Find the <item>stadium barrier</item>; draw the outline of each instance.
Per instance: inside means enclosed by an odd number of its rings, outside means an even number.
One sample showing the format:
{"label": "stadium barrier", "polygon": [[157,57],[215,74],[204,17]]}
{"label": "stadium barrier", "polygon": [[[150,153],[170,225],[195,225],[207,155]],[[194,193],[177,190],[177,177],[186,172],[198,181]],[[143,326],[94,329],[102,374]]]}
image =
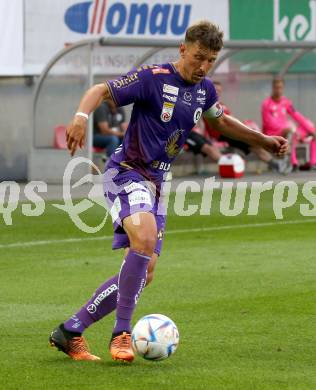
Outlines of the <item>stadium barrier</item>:
{"label": "stadium barrier", "polygon": [[[55,55],[49,62],[43,71],[37,82],[32,103],[33,115],[33,136],[30,155],[28,163],[28,180],[44,180],[48,182],[61,182],[64,170],[70,158],[64,150],[54,150],[54,134],[52,129],[60,122],[68,123],[74,112],[79,99],[84,90],[95,83],[99,78],[103,79],[108,76],[106,69],[100,72],[100,67],[94,63],[95,51],[101,50],[107,52],[115,48],[136,47],[138,55],[133,65],[137,67],[145,63],[156,62],[157,56],[167,50],[171,50],[176,58],[179,41],[153,40],[145,39],[141,41],[134,39],[106,38],[93,38],[77,42],[68,46]],[[258,63],[249,64],[249,53],[261,53],[261,61],[265,66],[264,70],[258,70],[258,74],[264,73],[269,79],[273,75],[285,76],[296,63],[310,53],[315,54],[316,42],[310,42],[229,41],[225,43],[224,49],[209,76],[213,77],[215,73],[225,74],[232,78],[234,74],[233,68],[238,61],[244,64],[247,62],[248,71],[247,75],[255,74]],[[179,156],[175,166],[188,165],[196,171],[199,164],[199,159],[188,153]],[[93,154],[92,143],[92,121],[89,121],[89,131],[87,141],[87,147],[77,154],[92,159]],[[85,167],[82,172],[78,169],[78,176],[85,174],[89,168]],[[281,58],[280,62],[275,61],[276,55]],[[225,64],[228,69],[220,70]],[[168,58],[172,57],[169,52]]]}

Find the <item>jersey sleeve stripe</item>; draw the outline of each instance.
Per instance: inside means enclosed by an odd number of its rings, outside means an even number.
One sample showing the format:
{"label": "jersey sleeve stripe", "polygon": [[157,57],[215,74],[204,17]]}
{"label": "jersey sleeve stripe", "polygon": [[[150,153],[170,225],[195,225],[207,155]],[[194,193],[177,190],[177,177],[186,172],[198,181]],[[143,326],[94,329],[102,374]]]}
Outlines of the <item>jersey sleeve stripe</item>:
{"label": "jersey sleeve stripe", "polygon": [[112,99],[117,106],[119,106],[119,104],[117,100],[114,95],[111,84],[110,85],[109,81],[105,81],[104,83],[108,86],[110,93]]}

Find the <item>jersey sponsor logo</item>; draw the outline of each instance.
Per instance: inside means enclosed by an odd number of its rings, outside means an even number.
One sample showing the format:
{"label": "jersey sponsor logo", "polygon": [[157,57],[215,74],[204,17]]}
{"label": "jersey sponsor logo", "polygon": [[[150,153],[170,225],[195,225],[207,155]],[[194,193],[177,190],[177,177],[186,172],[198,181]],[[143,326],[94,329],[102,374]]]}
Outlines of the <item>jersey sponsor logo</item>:
{"label": "jersey sponsor logo", "polygon": [[191,106],[192,94],[189,92],[185,91],[183,94],[182,98],[182,102],[187,105],[190,106]]}
{"label": "jersey sponsor logo", "polygon": [[159,68],[154,68],[153,70],[152,68],[152,73],[155,74],[170,74],[170,73],[169,69]]}
{"label": "jersey sponsor logo", "polygon": [[184,34],[190,22],[192,6],[188,0],[183,4],[174,4],[173,2],[161,4],[160,2],[132,2],[129,4],[108,0],[96,0],[80,2],[69,7],[65,13],[64,20],[67,27],[72,31],[83,34],[89,34],[124,35],[135,36],[154,35],[162,36],[171,35],[180,36]]}
{"label": "jersey sponsor logo", "polygon": [[126,87],[132,83],[140,81],[138,79],[138,73],[136,72],[121,78],[113,80],[113,87],[117,89],[120,89]]}
{"label": "jersey sponsor logo", "polygon": [[202,113],[202,108],[200,107],[196,109],[194,113],[193,119],[195,124],[198,122],[201,117]]}
{"label": "jersey sponsor logo", "polygon": [[144,191],[148,190],[141,184],[136,182],[132,182],[132,183],[124,187],[124,191],[125,189],[126,193],[129,193],[137,189],[146,190]]}
{"label": "jersey sponsor logo", "polygon": [[200,88],[200,89],[197,90],[197,93],[202,95],[205,96],[206,94],[206,90]]}
{"label": "jersey sponsor logo", "polygon": [[134,191],[128,195],[128,201],[130,206],[132,206],[142,204],[147,204],[152,206],[152,200],[149,192],[142,191],[138,190],[139,191]]}
{"label": "jersey sponsor logo", "polygon": [[169,158],[174,158],[179,152],[180,151],[180,147],[177,143],[184,130],[180,129],[175,131],[169,136],[165,148],[166,153]]}
{"label": "jersey sponsor logo", "polygon": [[205,105],[206,99],[206,97],[204,96],[197,96],[197,99],[196,100],[199,104],[204,105]]}
{"label": "jersey sponsor logo", "polygon": [[154,160],[151,164],[151,166],[155,169],[157,169],[165,171],[169,171],[171,166],[171,164],[169,163],[156,160]]}
{"label": "jersey sponsor logo", "polygon": [[163,87],[163,92],[166,93],[178,96],[179,90],[179,88],[168,84],[164,84]]}
{"label": "jersey sponsor logo", "polygon": [[163,98],[165,98],[165,99],[175,103],[177,101],[177,97],[175,96],[170,96],[166,94],[163,94]]}
{"label": "jersey sponsor logo", "polygon": [[191,93],[186,91],[183,96],[185,101],[190,102],[192,100],[192,96]]}
{"label": "jersey sponsor logo", "polygon": [[175,104],[167,102],[164,102],[163,105],[162,112],[160,117],[163,122],[168,122],[171,120],[173,113]]}

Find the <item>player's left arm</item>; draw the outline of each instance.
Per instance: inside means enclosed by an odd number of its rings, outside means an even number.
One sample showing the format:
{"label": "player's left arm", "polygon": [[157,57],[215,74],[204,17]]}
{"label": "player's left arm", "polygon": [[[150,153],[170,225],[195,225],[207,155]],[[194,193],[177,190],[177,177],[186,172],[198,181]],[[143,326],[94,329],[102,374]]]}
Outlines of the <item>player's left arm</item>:
{"label": "player's left arm", "polygon": [[252,146],[260,146],[268,151],[277,155],[282,156],[287,153],[288,149],[288,143],[286,139],[282,137],[278,136],[267,136],[252,129],[242,123],[234,117],[227,115],[223,113],[219,116],[214,116],[211,110],[204,112],[204,116],[209,123],[211,127],[218,131],[222,134],[230,138],[238,140],[246,143]]}

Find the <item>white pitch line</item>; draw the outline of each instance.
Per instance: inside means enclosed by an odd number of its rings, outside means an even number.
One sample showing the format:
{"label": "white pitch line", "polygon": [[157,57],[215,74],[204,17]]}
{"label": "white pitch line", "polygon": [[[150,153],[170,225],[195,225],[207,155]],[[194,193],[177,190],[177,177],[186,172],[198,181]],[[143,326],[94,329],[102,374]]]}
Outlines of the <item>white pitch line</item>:
{"label": "white pitch line", "polygon": [[[208,232],[225,230],[234,229],[248,228],[265,227],[280,225],[298,224],[311,223],[316,223],[316,218],[313,219],[297,220],[288,221],[272,222],[268,222],[247,224],[243,224],[227,225],[210,227],[202,228],[204,227],[198,228],[179,229],[166,231],[166,235],[173,234],[189,233],[202,232]],[[24,242],[19,242],[8,244],[0,244],[0,249],[5,249],[23,247],[28,247],[46,245],[65,243],[70,243],[88,241],[110,240],[114,237],[112,236],[103,236],[91,237],[75,238],[47,240],[43,240]]]}
{"label": "white pitch line", "polygon": [[181,233],[202,232],[217,231],[236,228],[243,228],[262,227],[280,225],[296,224],[311,223],[313,222],[316,223],[316,217],[315,219],[297,220],[288,221],[272,222],[255,223],[249,224],[245,224],[227,225],[211,227],[202,228],[180,229],[168,231],[166,233],[170,234]]}

